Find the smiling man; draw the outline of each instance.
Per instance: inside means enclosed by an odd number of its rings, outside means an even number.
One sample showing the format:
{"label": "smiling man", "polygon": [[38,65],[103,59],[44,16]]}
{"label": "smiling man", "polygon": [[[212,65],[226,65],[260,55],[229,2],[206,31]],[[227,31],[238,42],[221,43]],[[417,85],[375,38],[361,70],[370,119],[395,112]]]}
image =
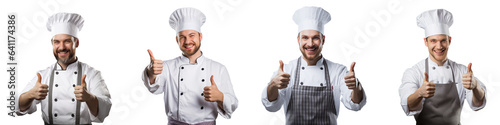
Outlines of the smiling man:
{"label": "smiling man", "polygon": [[51,42],[53,47],[53,53],[57,62],[53,65],[45,69],[38,72],[36,77],[26,86],[19,97],[18,110],[17,115],[31,114],[37,110],[36,104],[41,103],[42,115],[45,124],[90,124],[93,122],[103,122],[108,115],[111,107],[110,95],[106,85],[99,71],[82,62],[80,62],[76,56],[76,50],[79,46],[79,39],[77,35],[83,26],[84,20],[79,14],[71,13],[57,13],[48,18],[47,27],[52,34],[52,38]]}
{"label": "smiling man", "polygon": [[467,100],[470,107],[476,111],[482,109],[486,103],[486,89],[483,83],[474,77],[471,67],[471,63],[467,66],[455,62],[447,58],[448,51],[452,38],[449,34],[449,28],[453,23],[453,17],[451,13],[443,9],[437,9],[424,12],[417,17],[417,25],[425,30],[425,35],[424,42],[428,49],[429,57],[421,61],[405,71],[399,91],[401,99],[401,105],[406,115],[415,117],[417,125],[460,125],[460,116],[464,101]]}
{"label": "smiling man", "polygon": [[214,124],[218,114],[229,119],[238,106],[238,101],[234,93],[232,85],[227,70],[225,66],[204,56],[200,49],[201,43],[203,36],[200,30],[206,19],[205,15],[197,9],[191,8],[180,8],[173,12],[170,17],[170,25],[177,33],[176,40],[183,55],[173,59],[164,61],[155,58],[151,50],[148,50],[151,63],[145,69],[142,77],[144,84],[152,94],[164,94],[165,111],[168,118],[169,125],[183,125],[187,124],[208,125]]}
{"label": "smiling man", "polygon": [[323,57],[321,52],[325,43],[324,28],[324,24],[328,23],[331,18],[329,13],[320,7],[303,7],[295,12],[293,19],[299,27],[297,40],[302,56],[286,65],[280,60],[280,66],[278,71],[274,73],[273,77],[262,93],[261,101],[266,109],[271,112],[276,112],[283,106],[285,110],[286,120],[286,125],[297,124],[337,124],[337,118],[339,113],[340,103],[342,101],[345,107],[351,110],[358,111],[366,104],[366,96],[362,87],[355,75],[354,71],[355,61],[351,64],[350,69],[343,65],[332,62]]}

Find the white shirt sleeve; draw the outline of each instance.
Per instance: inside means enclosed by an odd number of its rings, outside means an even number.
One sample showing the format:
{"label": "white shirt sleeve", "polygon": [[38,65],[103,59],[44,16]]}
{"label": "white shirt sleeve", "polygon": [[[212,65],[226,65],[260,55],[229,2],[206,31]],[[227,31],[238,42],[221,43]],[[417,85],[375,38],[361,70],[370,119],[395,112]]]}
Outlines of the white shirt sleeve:
{"label": "white shirt sleeve", "polygon": [[473,100],[472,102],[473,95],[473,91],[471,90],[466,89],[466,98],[469,105],[472,110],[477,111],[485,107],[486,103],[487,91],[486,87],[476,76],[475,78],[480,86],[481,86],[484,91],[485,95],[483,96],[485,96],[483,100],[483,102],[481,106],[477,106],[477,107],[473,105]]}
{"label": "white shirt sleeve", "polygon": [[[34,99],[30,107],[26,110],[24,111],[20,111],[19,107],[19,103],[20,102],[16,103],[16,113],[19,117],[20,116],[27,114],[31,114],[37,111],[37,109],[36,105],[40,103],[42,101]],[[26,86],[21,93],[23,94],[31,90],[35,85],[38,78],[36,75]],[[43,74],[43,71],[39,71],[39,72],[42,76],[42,77],[46,74]],[[17,96],[18,101],[21,94],[18,94]],[[47,83],[43,83],[41,84],[45,84]],[[48,99],[48,96],[47,97]]]}
{"label": "white shirt sleeve", "polygon": [[157,75],[156,79],[154,84],[150,84],[149,78],[147,74],[147,70],[150,65],[149,65],[145,68],[143,72],[142,79],[144,83],[144,84],[149,91],[154,94],[160,94],[164,92],[164,87],[167,81],[166,78],[169,74],[168,75],[169,71],[168,66],[164,60],[163,65],[163,69],[161,74]]}
{"label": "white shirt sleeve", "polygon": [[88,112],[92,122],[95,122],[102,123],[104,120],[109,114],[112,104],[110,98],[110,94],[106,84],[105,84],[104,80],[101,75],[100,71],[94,70],[93,73],[92,72],[86,75],[92,74],[93,75],[86,78],[86,81],[88,81],[87,88],[89,88],[90,93],[92,93],[98,100],[98,112],[97,116],[92,115],[90,111]]}
{"label": "white shirt sleeve", "polygon": [[214,78],[214,80],[216,84],[218,89],[222,92],[224,96],[223,101],[223,108],[225,112],[225,115],[224,112],[219,108],[217,108],[218,113],[222,116],[227,119],[229,119],[231,118],[231,114],[235,111],[238,105],[238,101],[235,95],[233,88],[227,69],[223,66],[219,69],[221,69],[221,71],[219,75],[220,81],[217,80],[215,75]]}
{"label": "white shirt sleeve", "polygon": [[[267,88],[268,86],[267,84],[262,93],[261,99],[262,103],[266,109],[267,110],[271,112],[275,112],[279,110],[281,108],[285,101],[285,97],[286,91],[289,87],[290,88],[291,84],[290,83],[288,88],[283,89],[279,89],[278,92],[279,94],[277,99],[273,101],[269,101],[267,97]],[[277,72],[274,72],[271,78],[272,81],[272,79],[276,74],[277,76]]]}
{"label": "white shirt sleeve", "polygon": [[366,95],[363,88],[363,91],[362,89],[363,94],[363,98],[359,104],[354,103],[351,98],[352,90],[347,88],[344,77],[348,74],[347,68],[344,65],[341,73],[338,73],[339,76],[336,77],[338,78],[336,82],[337,82],[340,88],[342,96],[342,100],[341,100],[345,107],[350,110],[357,111],[361,110],[361,109],[366,103]]}
{"label": "white shirt sleeve", "polygon": [[418,107],[416,111],[410,111],[408,105],[408,97],[415,92],[419,87],[420,79],[424,79],[418,77],[423,77],[423,73],[421,73],[413,68],[410,68],[405,71],[405,72],[402,79],[402,83],[400,86],[399,90],[401,102],[401,105],[404,111],[407,116],[412,116],[418,114],[422,111],[423,107],[423,103],[425,99],[422,100]]}

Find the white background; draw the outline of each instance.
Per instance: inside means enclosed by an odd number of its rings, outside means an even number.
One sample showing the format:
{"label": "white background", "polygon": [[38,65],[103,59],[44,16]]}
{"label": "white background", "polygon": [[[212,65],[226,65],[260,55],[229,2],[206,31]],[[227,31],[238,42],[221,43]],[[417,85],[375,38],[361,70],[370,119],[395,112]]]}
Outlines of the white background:
{"label": "white background", "polygon": [[[225,65],[229,72],[239,104],[231,119],[218,118],[216,123],[225,125],[242,124],[258,124],[267,125],[284,124],[284,115],[282,110],[275,113],[266,111],[260,100],[262,91],[270,80],[272,73],[278,69],[280,59],[287,62],[300,56],[296,39],[297,33],[297,26],[292,19],[293,12],[304,6],[321,6],[333,16],[331,22],[325,25],[326,42],[323,51],[324,57],[332,61],[346,65],[350,65],[352,61],[356,61],[356,75],[362,81],[367,97],[367,103],[361,111],[356,112],[348,110],[342,106],[338,120],[339,124],[359,125],[364,124],[415,124],[414,118],[405,115],[401,107],[398,90],[404,71],[429,55],[423,41],[424,30],[416,26],[416,16],[422,12],[431,9],[443,8],[453,13],[454,23],[450,30],[452,41],[448,55],[449,59],[465,65],[472,61],[474,75],[487,85],[487,106],[476,113],[464,102],[461,121],[463,125],[480,125],[493,124],[497,121],[500,102],[499,54],[499,3],[483,0],[468,1],[394,0],[354,0],[350,1],[316,0],[291,1],[285,0],[227,0],[131,1],[77,1],[55,0],[7,0],[0,3],[2,19],[1,30],[1,59],[7,62],[6,36],[7,14],[17,12],[18,27],[17,32],[18,85],[17,92],[21,91],[38,70],[44,69],[55,62],[50,41],[51,37],[45,26],[47,17],[57,12],[71,12],[81,14],[86,21],[79,35],[80,45],[76,54],[80,60],[101,71],[111,94],[113,106],[104,124],[167,124],[167,118],[164,109],[163,95],[154,95],[148,92],[141,80],[141,74],[144,68],[149,63],[148,48],[153,51],[156,58],[165,60],[178,57],[181,53],[175,41],[175,31],[169,27],[168,18],[175,9],[183,7],[192,7],[200,9],[208,18],[202,29],[203,37],[201,49],[206,56]],[[8,108],[0,108],[2,124],[43,124],[40,110],[30,115],[11,117],[7,115]],[[4,70],[0,72],[2,84],[0,95],[7,98],[8,73]],[[359,39],[363,34],[369,39]]]}

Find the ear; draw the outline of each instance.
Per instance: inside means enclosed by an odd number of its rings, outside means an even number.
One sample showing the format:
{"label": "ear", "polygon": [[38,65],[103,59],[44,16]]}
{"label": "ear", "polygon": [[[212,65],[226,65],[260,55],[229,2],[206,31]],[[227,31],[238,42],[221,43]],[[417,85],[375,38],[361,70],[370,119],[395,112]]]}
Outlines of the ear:
{"label": "ear", "polygon": [[324,45],[325,41],[325,35],[322,35],[323,39],[322,37],[322,45]]}
{"label": "ear", "polygon": [[427,41],[426,39],[428,38],[423,38],[426,48],[427,46],[428,48]]}
{"label": "ear", "polygon": [[448,35],[449,45],[451,45],[451,42],[452,38],[453,37],[449,36]]}
{"label": "ear", "polygon": [[76,43],[75,48],[78,48],[79,46],[79,40],[80,39],[76,38]]}
{"label": "ear", "polygon": [[202,33],[199,33],[200,37],[200,43],[202,41],[203,35]]}
{"label": "ear", "polygon": [[175,39],[177,44],[179,44],[178,35],[176,35]]}

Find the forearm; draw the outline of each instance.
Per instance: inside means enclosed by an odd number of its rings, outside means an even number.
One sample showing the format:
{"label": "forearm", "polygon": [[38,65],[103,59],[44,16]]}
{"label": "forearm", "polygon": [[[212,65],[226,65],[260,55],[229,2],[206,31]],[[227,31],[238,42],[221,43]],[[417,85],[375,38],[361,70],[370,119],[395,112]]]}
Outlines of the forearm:
{"label": "forearm", "polygon": [[267,97],[270,102],[277,100],[279,93],[277,88],[273,88],[271,85],[273,84],[269,84],[267,88]]}
{"label": "forearm", "polygon": [[484,97],[485,97],[485,93],[482,87],[483,86],[478,85],[475,89],[471,90],[473,91],[473,97],[472,95],[473,99],[472,99],[473,101],[473,105],[477,107],[483,105]]}
{"label": "forearm", "polygon": [[147,71],[146,70],[147,74],[147,77],[148,75],[150,85],[154,84],[156,79],[156,75],[155,75],[148,70],[150,69],[146,69]]}
{"label": "forearm", "polygon": [[353,89],[353,91],[351,93],[351,101],[352,101],[357,104],[358,104],[362,101],[364,94],[363,94],[364,92],[362,87],[360,83],[359,86],[357,88]]}
{"label": "forearm", "polygon": [[29,96],[29,92],[30,91],[26,92],[20,95],[19,100],[19,109],[22,113],[23,112],[29,109],[30,105],[31,106],[34,99]]}
{"label": "forearm", "polygon": [[[226,114],[226,110],[225,112],[223,105],[223,101],[217,101],[217,105],[220,110],[221,110],[223,114]],[[222,100],[223,100],[223,99],[222,98]]]}
{"label": "forearm", "polygon": [[97,117],[99,109],[99,102],[96,96],[95,95],[91,95],[92,98],[88,101],[86,101],[87,107],[88,107],[90,111],[93,116]]}
{"label": "forearm", "polygon": [[417,92],[416,92],[412,94],[407,98],[407,100],[409,111],[414,111],[418,110],[419,104],[420,106],[422,99],[423,101],[423,98],[419,96]]}

